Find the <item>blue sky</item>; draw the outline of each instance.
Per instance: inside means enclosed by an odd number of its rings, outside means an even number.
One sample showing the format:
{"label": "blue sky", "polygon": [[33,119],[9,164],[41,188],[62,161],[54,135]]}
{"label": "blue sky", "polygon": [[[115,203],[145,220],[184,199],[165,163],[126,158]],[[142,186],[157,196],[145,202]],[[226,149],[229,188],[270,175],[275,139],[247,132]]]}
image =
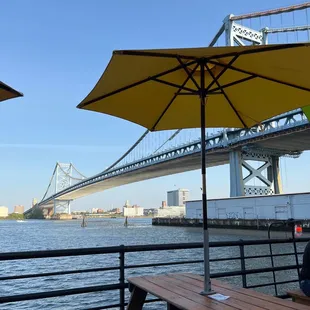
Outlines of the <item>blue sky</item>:
{"label": "blue sky", "polygon": [[[153,1],[131,0],[98,1],[62,0],[47,1],[31,0],[25,1],[12,0],[2,3],[0,18],[1,29],[1,80],[24,93],[24,97],[0,103],[0,205],[5,205],[12,209],[15,204],[22,204],[29,208],[33,197],[41,198],[47,186],[56,162],[73,162],[76,167],[87,176],[100,172],[128,149],[143,132],[143,128],[125,121],[104,115],[76,109],[76,105],[87,95],[97,81],[109,61],[112,51],[116,49],[206,46],[220,27],[225,16],[231,13],[235,15],[294,4],[294,1],[269,1],[265,0],[257,1],[237,0],[233,1],[177,0],[161,0]],[[161,178],[124,186],[78,200],[73,203],[73,209],[87,209],[93,207],[101,207],[122,206],[126,199],[146,207],[156,207],[165,199],[167,190],[179,187],[190,188],[193,200],[200,197],[200,177],[199,170],[187,173]],[[309,191],[309,154],[304,154],[300,159],[294,160],[289,159],[281,160],[284,188],[286,192]],[[208,174],[209,186],[208,191],[210,197],[224,197],[229,195],[229,171],[228,166],[209,169]]]}

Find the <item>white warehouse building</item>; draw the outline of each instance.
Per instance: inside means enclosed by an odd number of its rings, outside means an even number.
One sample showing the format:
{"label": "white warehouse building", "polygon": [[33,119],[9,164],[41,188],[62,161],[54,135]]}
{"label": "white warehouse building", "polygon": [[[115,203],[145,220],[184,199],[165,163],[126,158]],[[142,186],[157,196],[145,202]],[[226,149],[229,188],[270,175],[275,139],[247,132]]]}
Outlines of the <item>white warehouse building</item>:
{"label": "white warehouse building", "polygon": [[[208,200],[208,218],[213,219],[225,219],[229,218],[242,219],[279,219],[279,220],[291,218],[298,219],[310,219],[310,192],[305,193],[283,194],[264,196],[250,196]],[[193,219],[202,219],[202,200],[186,201],[186,218]]]}
{"label": "white warehouse building", "polygon": [[185,206],[173,206],[169,207],[161,208],[158,209],[158,213],[156,217],[184,217],[185,215]]}
{"label": "white warehouse building", "polygon": [[123,207],[123,215],[125,216],[132,217],[139,216],[143,216],[144,214],[144,209],[141,207],[133,206],[132,208],[131,206],[127,207],[125,207],[127,206]]}

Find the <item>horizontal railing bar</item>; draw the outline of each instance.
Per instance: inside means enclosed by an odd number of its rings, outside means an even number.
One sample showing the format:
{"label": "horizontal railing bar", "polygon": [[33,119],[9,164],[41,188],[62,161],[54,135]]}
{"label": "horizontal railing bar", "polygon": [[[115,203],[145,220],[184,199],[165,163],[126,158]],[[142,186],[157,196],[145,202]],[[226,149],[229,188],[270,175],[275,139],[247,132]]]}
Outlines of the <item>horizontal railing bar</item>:
{"label": "horizontal railing bar", "polygon": [[[134,252],[160,251],[171,250],[181,250],[197,248],[203,248],[203,243],[182,243],[180,244],[165,244],[143,245],[124,246],[122,247],[118,246],[106,247],[86,248],[74,249],[52,250],[38,251],[14,252],[0,253],[0,261],[43,258],[61,257],[68,256],[96,255],[101,254],[115,254],[121,252],[129,253]],[[290,238],[288,239],[276,239],[254,240],[223,241],[215,242],[210,242],[209,246],[210,248],[231,247],[242,245],[246,246],[255,245],[278,244],[290,243],[294,240]],[[296,243],[301,242],[308,242],[310,238],[297,238],[299,239],[294,239]]]}
{"label": "horizontal railing bar", "polygon": [[[288,256],[295,255],[295,254],[295,253],[280,253],[278,254],[269,254],[263,255],[249,256],[245,256],[244,259],[248,259],[263,258],[280,257],[284,256]],[[300,255],[304,253],[302,252],[298,252],[296,253],[298,255]],[[239,259],[241,259],[240,257]]]}
{"label": "horizontal railing bar", "polygon": [[[294,254],[296,253],[281,253],[277,254],[267,254],[263,255],[245,256],[244,258],[240,257],[234,257],[216,258],[211,259],[208,261],[212,262],[229,261],[233,260],[248,259],[264,258],[279,257],[287,256],[296,255]],[[304,253],[302,252],[297,252],[297,253],[295,254],[300,255]]]}
{"label": "horizontal railing bar", "polygon": [[[211,242],[209,244],[209,248],[233,247],[242,245],[246,246],[255,245],[279,244],[292,243],[293,241],[292,237],[287,239],[273,239],[251,240],[225,241]],[[187,243],[181,244],[162,244],[130,246],[125,246],[124,249],[125,252],[141,252],[150,251],[165,250],[186,249],[195,248],[199,248],[203,247],[203,243],[193,243],[195,244]],[[310,241],[310,238],[297,238],[293,240],[297,243],[300,242],[306,242]],[[186,245],[191,245],[191,247],[186,247]]]}
{"label": "horizontal railing bar", "polygon": [[13,276],[0,277],[0,281],[13,280],[19,279],[34,278],[41,277],[56,276],[60,275],[77,274],[81,273],[100,272],[118,270],[120,269],[119,265],[118,267],[109,267],[99,268],[87,269],[75,270],[63,271],[46,273],[32,274],[17,275]]}
{"label": "horizontal railing bar", "polygon": [[29,259],[44,258],[60,257],[69,256],[82,256],[86,255],[107,254],[114,254],[119,253],[121,247],[117,246],[111,247],[104,247],[90,248],[72,249],[54,250],[34,251],[16,252],[0,253],[0,261]]}
{"label": "horizontal railing bar", "polygon": [[[287,265],[289,266],[271,267],[261,268],[245,270],[223,272],[211,274],[211,277],[216,278],[225,277],[236,276],[261,273],[276,271],[282,271],[295,269],[298,267],[295,265]],[[299,265],[299,268],[301,268],[301,265]]]}
{"label": "horizontal railing bar", "polygon": [[[121,267],[107,267],[103,268],[83,269],[80,270],[64,271],[47,273],[33,274],[18,275],[14,276],[0,277],[0,281],[4,281],[11,280],[31,278],[44,277],[61,275],[74,274],[84,273],[99,272],[119,270]],[[124,269],[147,268],[151,267],[166,266],[181,265],[188,264],[203,263],[203,260],[191,260],[187,261],[180,261],[170,262],[158,263],[135,265],[126,265]],[[242,257],[233,257],[231,258],[210,259],[210,262],[218,262],[223,261],[238,260]],[[271,257],[271,255],[263,255],[261,256],[244,257],[245,259],[252,258],[258,258]],[[294,253],[286,253],[284,254],[276,254],[272,256],[279,256],[294,255]]]}
{"label": "horizontal railing bar", "polygon": [[[88,269],[74,270],[54,272],[47,273],[33,274],[18,275],[12,276],[0,277],[0,281],[15,280],[20,279],[33,278],[53,276],[84,273],[99,272],[119,270],[121,267],[106,267],[104,268],[98,268]],[[155,263],[149,264],[133,265],[129,265],[125,266],[125,269],[144,268],[162,266],[182,265],[187,264],[203,263],[203,260],[190,260],[188,261],[179,261],[173,262]],[[243,257],[245,259],[264,258],[277,257],[295,255],[295,253],[283,253],[281,254],[250,256]],[[210,262],[216,262],[236,260],[240,260],[242,257],[232,257],[228,258],[224,258],[210,259]],[[304,254],[300,252],[296,254]]]}
{"label": "horizontal railing bar", "polygon": [[297,279],[293,280],[290,280],[277,282],[262,284],[248,286],[245,288],[256,288],[275,285],[280,285],[290,283],[299,282],[299,280]]}
{"label": "horizontal railing bar", "polygon": [[184,264],[188,264],[203,263],[203,260],[193,260],[191,261],[177,261],[173,262],[157,263],[150,264],[132,265],[127,265],[126,264],[125,269],[144,268],[152,267],[163,266],[180,265]]}
{"label": "horizontal railing bar", "polygon": [[0,304],[3,303],[22,301],[38,299],[57,297],[80,294],[97,292],[104,291],[120,289],[129,287],[128,286],[128,284],[123,284],[119,283],[117,284],[101,285],[77,288],[60,290],[50,291],[37,293],[33,293],[16,295],[6,296],[0,297]]}
{"label": "horizontal railing bar", "polygon": [[15,252],[1,253],[0,255],[0,261],[11,260],[31,259],[44,258],[71,256],[93,255],[106,254],[117,254],[121,252],[134,252],[166,250],[190,249],[203,247],[202,243],[183,243],[179,244],[167,244],[130,246],[126,246],[120,247],[121,246],[103,247],[90,248],[72,249],[55,250],[35,251]]}

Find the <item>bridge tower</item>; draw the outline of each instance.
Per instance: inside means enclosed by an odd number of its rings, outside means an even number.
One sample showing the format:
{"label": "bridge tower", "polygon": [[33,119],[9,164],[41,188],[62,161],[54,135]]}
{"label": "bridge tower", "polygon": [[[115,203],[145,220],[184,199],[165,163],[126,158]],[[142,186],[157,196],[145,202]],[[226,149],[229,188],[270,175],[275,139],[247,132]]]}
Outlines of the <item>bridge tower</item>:
{"label": "bridge tower", "polygon": [[[241,149],[230,152],[229,160],[230,168],[230,197],[250,195],[265,195],[278,194],[282,192],[281,180],[279,170],[279,156],[273,155],[267,150],[263,149],[259,151],[249,148],[245,149]],[[268,28],[264,28],[258,31],[245,26],[236,22],[237,19],[231,14],[224,19],[222,32],[225,31],[225,40],[227,46],[259,45],[268,44],[267,36],[268,34]]]}
{"label": "bridge tower", "polygon": [[72,163],[61,163],[57,162],[54,169],[53,173],[48,186],[44,195],[40,202],[35,204],[33,207],[39,207],[43,208],[45,216],[50,217],[60,213],[71,214],[71,200],[67,199],[61,199],[61,192],[69,187],[87,178],[82,173],[78,171]]}
{"label": "bridge tower", "polygon": [[[72,185],[72,179],[73,167],[72,163],[57,163],[56,165],[55,176],[55,194],[59,192]],[[58,213],[64,213],[71,214],[71,211],[70,206],[71,200],[64,200],[54,199],[54,206],[53,213],[54,215]]]}
{"label": "bridge tower", "polygon": [[[281,180],[279,170],[279,157],[274,155],[266,150],[262,150],[260,151],[249,148],[230,152],[230,196],[233,197],[242,196],[265,195],[278,194],[282,192]],[[256,162],[258,167],[253,167]],[[255,180],[258,184],[255,184]]]}

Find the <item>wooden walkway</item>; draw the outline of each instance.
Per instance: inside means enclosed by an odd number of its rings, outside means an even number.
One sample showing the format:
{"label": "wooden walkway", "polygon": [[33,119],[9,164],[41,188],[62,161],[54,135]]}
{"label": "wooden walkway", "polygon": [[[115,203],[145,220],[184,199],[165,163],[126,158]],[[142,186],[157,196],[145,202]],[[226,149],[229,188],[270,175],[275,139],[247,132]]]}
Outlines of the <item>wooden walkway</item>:
{"label": "wooden walkway", "polygon": [[203,278],[199,275],[183,273],[185,274],[169,274],[154,276],[149,276],[129,278],[128,282],[134,286],[127,310],[138,310],[142,309],[147,293],[149,293],[167,302],[168,309],[173,310],[177,309],[188,310],[260,310],[264,309],[269,310],[290,310],[294,309],[305,310],[309,310],[310,307],[292,302],[288,300],[284,300],[248,289],[234,287],[218,280],[212,280],[212,288],[214,292],[231,297],[222,301],[213,300],[209,297],[200,294],[203,288]]}

